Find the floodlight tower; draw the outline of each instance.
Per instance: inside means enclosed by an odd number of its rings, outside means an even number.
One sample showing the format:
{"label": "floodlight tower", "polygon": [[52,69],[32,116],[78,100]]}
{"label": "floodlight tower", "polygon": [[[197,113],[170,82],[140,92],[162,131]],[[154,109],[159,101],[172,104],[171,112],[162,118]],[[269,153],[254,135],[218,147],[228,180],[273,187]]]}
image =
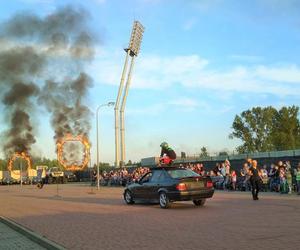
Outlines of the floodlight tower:
{"label": "floodlight tower", "polygon": [[[125,49],[126,55],[125,61],[123,69],[119,88],[117,98],[115,105],[115,162],[115,166],[118,167],[120,162],[119,157],[119,152],[120,148],[119,141],[119,133],[121,133],[121,165],[123,166],[125,163],[125,124],[124,113],[129,87],[131,82],[131,78],[134,62],[135,57],[137,56],[139,52],[144,30],[144,28],[139,21],[134,21],[129,44],[128,48]],[[127,71],[128,57],[131,57],[131,60],[124,92],[121,105],[120,114],[121,121],[120,126],[120,132],[119,129],[119,120],[118,113],[119,109],[120,99],[123,89],[125,76]]]}

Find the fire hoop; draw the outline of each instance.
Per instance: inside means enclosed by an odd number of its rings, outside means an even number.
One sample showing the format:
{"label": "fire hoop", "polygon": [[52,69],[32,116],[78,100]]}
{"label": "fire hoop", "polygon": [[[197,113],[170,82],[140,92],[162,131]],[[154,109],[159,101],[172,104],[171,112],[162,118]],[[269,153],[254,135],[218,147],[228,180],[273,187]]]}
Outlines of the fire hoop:
{"label": "fire hoop", "polygon": [[27,163],[27,168],[29,171],[32,167],[31,157],[25,152],[15,152],[9,160],[8,163],[8,167],[7,165],[8,170],[14,173],[15,170],[13,170],[13,165],[14,161],[18,158],[20,158],[24,159]]}
{"label": "fire hoop", "polygon": [[[75,171],[76,170],[83,170],[88,164],[90,160],[90,145],[88,140],[87,137],[80,135],[76,136],[70,135],[72,134],[68,134],[61,138],[57,141],[57,154],[58,162],[67,170]],[[67,161],[63,159],[63,154],[64,144],[67,142],[73,142],[71,141],[76,141],[81,142],[85,149],[84,150],[84,158],[81,165],[76,165],[74,164],[68,165]]]}

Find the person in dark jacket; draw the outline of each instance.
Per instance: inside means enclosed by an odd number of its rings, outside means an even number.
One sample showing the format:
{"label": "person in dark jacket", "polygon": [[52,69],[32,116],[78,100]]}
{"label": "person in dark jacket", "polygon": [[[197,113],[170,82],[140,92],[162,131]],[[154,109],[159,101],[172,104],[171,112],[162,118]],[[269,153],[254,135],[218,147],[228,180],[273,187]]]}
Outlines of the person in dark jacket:
{"label": "person in dark jacket", "polygon": [[161,148],[160,161],[162,164],[171,165],[171,164],[176,158],[176,154],[174,150],[170,147],[169,147],[168,143],[164,142],[163,141],[160,145]]}
{"label": "person in dark jacket", "polygon": [[251,166],[248,171],[249,171],[251,187],[252,191],[253,200],[259,200],[258,195],[260,187],[260,182],[261,182],[259,174],[257,167],[257,162],[256,160],[252,160],[251,163],[252,163]]}

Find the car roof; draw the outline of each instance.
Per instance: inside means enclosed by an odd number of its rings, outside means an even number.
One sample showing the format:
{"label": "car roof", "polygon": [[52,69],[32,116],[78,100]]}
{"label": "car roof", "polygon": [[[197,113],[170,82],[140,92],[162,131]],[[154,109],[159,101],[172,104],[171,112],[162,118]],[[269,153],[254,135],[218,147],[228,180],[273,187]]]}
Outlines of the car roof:
{"label": "car roof", "polygon": [[151,168],[151,171],[166,170],[166,171],[173,170],[185,170],[185,168],[176,167],[168,166],[157,166],[159,167]]}

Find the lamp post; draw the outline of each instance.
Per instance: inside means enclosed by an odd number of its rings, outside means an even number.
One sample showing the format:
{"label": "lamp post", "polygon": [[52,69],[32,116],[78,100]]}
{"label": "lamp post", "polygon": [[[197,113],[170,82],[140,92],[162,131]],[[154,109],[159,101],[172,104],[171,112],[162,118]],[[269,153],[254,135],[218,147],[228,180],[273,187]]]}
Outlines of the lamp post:
{"label": "lamp post", "polygon": [[99,109],[102,107],[107,106],[114,106],[115,104],[115,102],[109,102],[105,104],[103,104],[98,106],[96,110],[96,121],[97,141],[96,139],[97,143],[97,189],[99,190],[100,185],[99,178],[100,173],[99,168],[99,134],[98,130],[99,125],[98,120]]}
{"label": "lamp post", "polygon": [[22,169],[23,171],[22,161],[20,161],[20,184],[22,188]]}

